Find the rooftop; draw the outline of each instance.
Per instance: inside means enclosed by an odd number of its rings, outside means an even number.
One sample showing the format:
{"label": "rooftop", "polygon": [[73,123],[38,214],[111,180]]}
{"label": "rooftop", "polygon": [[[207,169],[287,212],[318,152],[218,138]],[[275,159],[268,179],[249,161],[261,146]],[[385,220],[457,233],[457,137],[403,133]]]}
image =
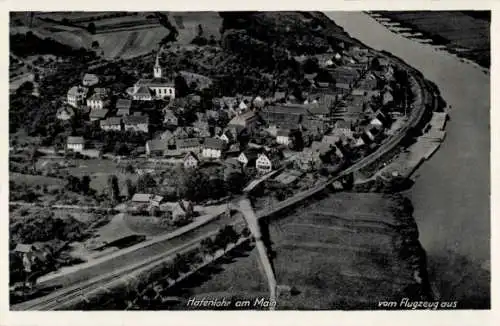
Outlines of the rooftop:
{"label": "rooftop", "polygon": [[116,108],[119,109],[130,109],[132,102],[131,100],[127,99],[118,99],[116,103]]}
{"label": "rooftop", "polygon": [[225,145],[224,141],[221,140],[216,138],[207,138],[206,140],[205,138],[204,147],[207,148],[216,149],[220,149],[220,150],[224,149]]}
{"label": "rooftop", "polygon": [[176,146],[179,148],[186,148],[197,147],[201,145],[202,141],[202,139],[198,138],[186,138],[184,139],[177,139],[176,142]]}
{"label": "rooftop", "polygon": [[84,138],[80,136],[69,136],[67,139],[67,143],[70,144],[84,144],[85,142]]}
{"label": "rooftop", "polygon": [[106,109],[93,109],[92,111],[91,109],[90,116],[92,118],[105,118],[108,112],[108,110]]}
{"label": "rooftop", "polygon": [[147,124],[149,123],[149,117],[146,115],[140,116],[135,115],[131,116],[127,116],[123,117],[124,124],[128,125]]}

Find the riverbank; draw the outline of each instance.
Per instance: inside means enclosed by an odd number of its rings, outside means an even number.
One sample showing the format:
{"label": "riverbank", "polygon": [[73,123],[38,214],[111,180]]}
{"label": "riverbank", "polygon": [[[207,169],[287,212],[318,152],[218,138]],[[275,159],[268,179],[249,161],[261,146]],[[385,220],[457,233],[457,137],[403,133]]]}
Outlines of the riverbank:
{"label": "riverbank", "polygon": [[489,136],[490,92],[490,76],[476,65],[461,61],[454,56],[444,51],[438,51],[432,45],[422,44],[392,32],[367,15],[359,12],[329,12],[324,13],[347,31],[351,36],[376,49],[388,51],[419,70],[427,78],[438,86],[443,98],[452,107],[451,118],[446,127],[446,139],[431,159],[419,168],[414,186],[406,193],[412,201],[415,209],[414,214],[420,233],[420,241],[427,252],[430,278],[440,295],[441,300],[461,300],[461,307],[474,308],[488,308],[490,304],[490,200],[489,196],[490,176],[490,140]]}
{"label": "riverbank", "polygon": [[392,31],[400,34],[406,37],[413,38],[421,42],[428,42],[453,54],[461,58],[475,62],[484,68],[489,69],[490,65],[490,42],[489,29],[491,18],[489,11],[422,11],[418,12],[412,11],[375,11],[368,13],[374,18]]}

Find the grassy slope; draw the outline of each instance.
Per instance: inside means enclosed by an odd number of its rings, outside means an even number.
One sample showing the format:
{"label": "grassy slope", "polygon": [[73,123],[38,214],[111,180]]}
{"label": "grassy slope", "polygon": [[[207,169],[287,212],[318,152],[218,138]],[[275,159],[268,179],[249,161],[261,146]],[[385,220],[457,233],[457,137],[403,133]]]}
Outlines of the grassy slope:
{"label": "grassy slope", "polygon": [[[296,287],[300,293],[295,296],[283,296],[278,305],[282,309],[376,309],[380,300],[393,300],[398,301],[403,297],[416,298],[422,289],[412,278],[414,269],[410,259],[399,258],[402,251],[399,241],[404,238],[399,232],[387,226],[383,223],[410,223],[402,230],[415,232],[411,217],[396,218],[393,212],[398,209],[398,204],[392,199],[384,198],[378,194],[360,194],[338,193],[301,209],[282,219],[272,222],[270,229],[273,248],[277,253],[275,266],[278,283]],[[247,257],[243,256],[235,258],[233,262],[213,268],[219,272],[186,283],[182,293],[188,297],[194,295],[202,296],[216,292],[245,293],[248,300],[267,293],[267,285],[263,277],[255,250]],[[342,221],[331,215],[324,217],[323,213],[333,214],[348,219],[376,220],[376,223]]]}

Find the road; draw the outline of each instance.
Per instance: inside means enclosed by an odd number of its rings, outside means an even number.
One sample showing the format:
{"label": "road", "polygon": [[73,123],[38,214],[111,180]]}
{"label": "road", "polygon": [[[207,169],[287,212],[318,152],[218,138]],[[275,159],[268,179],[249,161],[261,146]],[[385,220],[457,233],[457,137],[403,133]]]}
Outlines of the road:
{"label": "road", "polygon": [[[60,302],[65,302],[69,299],[73,300],[98,288],[105,286],[123,275],[151,265],[162,259],[169,259],[174,255],[182,252],[191,246],[197,246],[202,239],[214,236],[222,225],[244,223],[242,216],[217,219],[217,222],[202,226],[173,239],[152,245],[109,260],[97,267],[79,270],[58,281],[49,281],[43,284],[47,286],[64,285],[63,289],[54,292],[47,296],[11,306],[11,310],[39,310],[56,309]],[[312,188],[301,192],[277,204],[256,212],[257,219],[272,215],[288,207],[296,204],[322,191],[335,181],[375,162],[400,143],[410,129],[417,124],[422,117],[425,110],[426,98],[432,96],[424,86],[424,82],[420,76],[413,75],[421,87],[423,104],[415,107],[405,126],[395,135],[386,140],[375,152],[362,159],[345,170],[338,175],[318,184]],[[240,201],[237,198],[234,202]],[[121,268],[125,265],[129,267]]]}

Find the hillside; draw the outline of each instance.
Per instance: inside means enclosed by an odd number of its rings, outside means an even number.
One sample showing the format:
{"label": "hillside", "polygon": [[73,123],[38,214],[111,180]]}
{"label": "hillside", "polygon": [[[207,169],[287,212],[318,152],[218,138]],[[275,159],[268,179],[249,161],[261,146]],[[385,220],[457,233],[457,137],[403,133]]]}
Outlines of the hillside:
{"label": "hillside", "polygon": [[[379,301],[394,301],[399,303],[403,297],[413,301],[430,299],[430,292],[426,284],[426,262],[425,253],[418,240],[418,233],[409,201],[399,196],[388,196],[371,193],[336,193],[297,210],[286,216],[279,216],[268,226],[275,258],[274,263],[278,284],[293,287],[292,293],[283,293],[278,301],[277,309],[389,309],[378,305]],[[224,263],[205,270],[172,293],[186,298],[197,297],[237,297],[251,300],[268,295],[267,285],[259,264],[256,250],[236,254]],[[185,309],[185,305],[181,302],[176,308]],[[146,307],[153,310],[159,307]]]}

